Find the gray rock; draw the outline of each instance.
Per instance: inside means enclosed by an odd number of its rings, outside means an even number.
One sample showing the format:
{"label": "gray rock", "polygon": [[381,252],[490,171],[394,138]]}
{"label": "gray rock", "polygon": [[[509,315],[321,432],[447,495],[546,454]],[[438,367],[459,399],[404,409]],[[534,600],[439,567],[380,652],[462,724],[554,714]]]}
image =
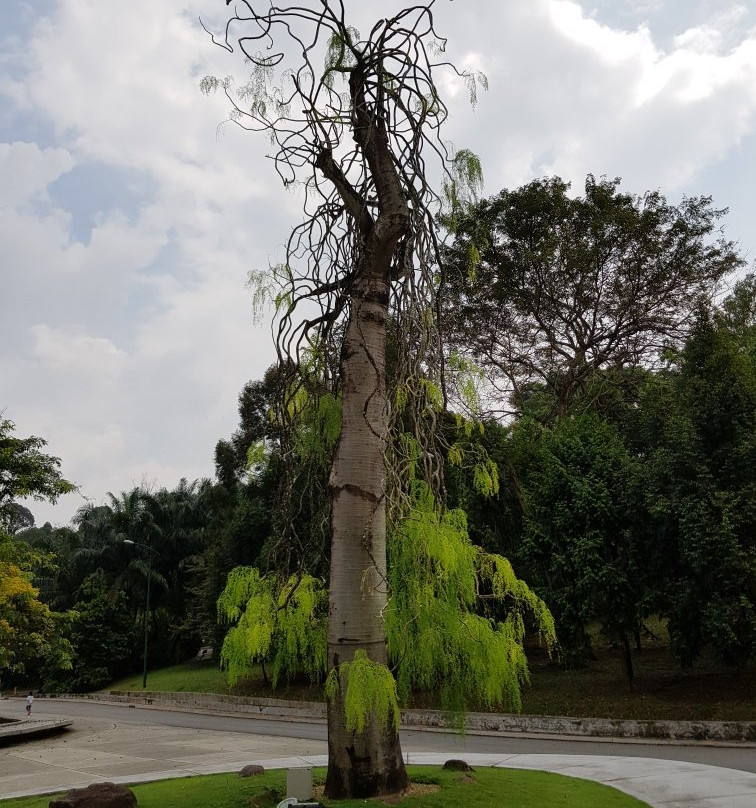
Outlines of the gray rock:
{"label": "gray rock", "polygon": [[61,797],[53,800],[49,803],[49,808],[137,808],[137,800],[135,794],[129,789],[123,786],[108,782],[92,784],[84,789],[73,789]]}
{"label": "gray rock", "polygon": [[450,759],[445,762],[442,767],[444,770],[457,771],[475,771],[469,764],[462,760],[458,759]]}
{"label": "gray rock", "polygon": [[245,766],[240,770],[239,775],[243,777],[257,776],[262,774],[266,771],[262,765],[254,764],[250,764]]}

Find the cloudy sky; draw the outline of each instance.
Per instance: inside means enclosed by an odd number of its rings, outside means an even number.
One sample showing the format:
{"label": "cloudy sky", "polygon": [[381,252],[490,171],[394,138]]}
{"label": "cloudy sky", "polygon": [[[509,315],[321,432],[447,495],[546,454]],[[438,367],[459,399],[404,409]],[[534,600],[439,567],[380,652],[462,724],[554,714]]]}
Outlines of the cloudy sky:
{"label": "cloudy sky", "polygon": [[[221,98],[205,98],[197,88],[204,74],[245,76],[242,61],[212,45],[197,18],[217,25],[225,9],[225,0],[1,0],[0,11],[0,413],[17,424],[17,435],[42,435],[82,494],[65,497],[57,506],[33,504],[37,522],[66,523],[80,505],[141,484],[173,487],[181,477],[212,476],[214,443],[235,429],[237,394],[246,380],[259,378],[274,356],[268,326],[253,323],[247,272],[280,260],[288,228],[300,218],[297,197],[281,188],[266,156],[267,138],[218,125],[228,112]],[[449,37],[448,55],[459,65],[484,70],[491,86],[472,113],[459,85],[443,83],[453,115],[445,136],[482,157],[488,194],[546,175],[560,174],[579,191],[586,174],[622,176],[624,189],[636,193],[659,188],[675,203],[684,195],[712,195],[717,206],[731,208],[725,229],[751,264],[756,256],[752,210],[756,168],[756,3],[715,0],[438,0],[437,27]],[[369,26],[372,1],[345,0],[358,28]]]}

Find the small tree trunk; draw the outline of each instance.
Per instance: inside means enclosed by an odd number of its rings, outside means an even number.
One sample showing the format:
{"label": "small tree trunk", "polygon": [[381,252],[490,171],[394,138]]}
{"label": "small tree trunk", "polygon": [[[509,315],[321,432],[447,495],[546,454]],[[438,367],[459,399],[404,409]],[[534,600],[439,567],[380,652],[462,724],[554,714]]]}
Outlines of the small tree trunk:
{"label": "small tree trunk", "polygon": [[634,688],[634,673],[631,650],[629,639],[627,632],[623,630],[620,634],[623,668],[627,681],[629,690],[632,692]]}

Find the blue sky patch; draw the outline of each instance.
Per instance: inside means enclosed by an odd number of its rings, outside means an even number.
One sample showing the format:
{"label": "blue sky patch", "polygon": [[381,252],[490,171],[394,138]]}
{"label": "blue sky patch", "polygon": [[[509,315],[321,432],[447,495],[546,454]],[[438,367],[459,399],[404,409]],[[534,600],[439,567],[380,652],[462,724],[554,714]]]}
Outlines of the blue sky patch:
{"label": "blue sky patch", "polygon": [[119,211],[132,220],[136,218],[140,207],[153,197],[156,184],[144,174],[133,170],[109,166],[97,163],[89,163],[76,166],[49,186],[49,193],[53,205],[64,209],[72,215],[71,236],[72,240],[88,243],[93,229],[106,214]]}

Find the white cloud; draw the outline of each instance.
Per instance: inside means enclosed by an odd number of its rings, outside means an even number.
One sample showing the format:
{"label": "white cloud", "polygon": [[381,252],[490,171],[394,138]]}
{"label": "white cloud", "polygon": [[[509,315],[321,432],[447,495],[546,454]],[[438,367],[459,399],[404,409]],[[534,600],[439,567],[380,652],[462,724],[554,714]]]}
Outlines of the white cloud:
{"label": "white cloud", "polygon": [[41,149],[34,143],[15,142],[13,143],[0,143],[0,174],[3,178],[0,188],[0,207],[26,207],[33,201],[41,202],[47,200],[47,188],[55,180],[72,169],[74,165],[74,159],[66,149],[60,148]]}
{"label": "white cloud", "polygon": [[81,328],[69,329],[56,329],[43,324],[36,324],[31,329],[34,340],[33,355],[41,362],[44,367],[54,372],[84,374],[88,377],[102,378],[102,376],[110,377],[120,373],[126,354],[106,338],[88,336]]}
{"label": "white cloud", "polygon": [[541,0],[525,4],[503,5],[481,0],[479,18],[487,21],[485,28],[468,23],[455,26],[453,43],[482,53],[491,88],[473,116],[455,101],[452,139],[470,146],[482,156],[489,190],[515,186],[536,176],[557,173],[579,186],[587,173],[623,176],[633,190],[661,187],[672,196],[690,186],[702,170],[731,154],[756,128],[756,31],[743,26],[734,35],[731,16],[709,18],[707,25],[722,37],[682,35],[663,48],[646,23],[624,31],[588,14],[588,6],[568,0]]}
{"label": "white cloud", "polygon": [[[13,74],[0,80],[7,102],[0,124],[13,114],[54,136],[54,144],[32,143],[34,126],[0,144],[0,212],[3,288],[0,304],[0,404],[23,432],[41,434],[64,461],[64,472],[96,501],[147,479],[161,485],[212,473],[213,444],[236,426],[236,397],[245,380],[259,378],[274,356],[267,328],[253,328],[245,273],[279,259],[289,228],[301,215],[297,193],[283,193],[266,153],[267,138],[228,127],[215,131],[228,112],[224,98],[203,98],[197,87],[203,74],[245,76],[242,60],[212,46],[196,19],[226,10],[212,0],[182,0],[177,5],[144,0],[117,4],[86,0],[55,0],[49,18],[37,19],[26,40],[13,45]],[[754,141],[756,102],[756,37],[744,7],[725,6],[661,40],[654,27],[660,4],[646,4],[649,21],[635,13],[630,29],[610,24],[587,4],[564,0],[476,0],[469,8],[445,2],[435,6],[439,32],[449,36],[447,55],[462,67],[484,70],[491,84],[472,114],[463,83],[446,76],[441,83],[452,114],[444,137],[481,155],[489,194],[551,172],[573,181],[578,191],[586,173],[622,175],[629,190],[662,187],[669,195],[691,191],[698,176]],[[48,193],[52,183],[77,167],[94,165],[146,179],[129,210],[105,202],[91,214],[91,232],[80,242],[73,229],[76,197],[91,199],[85,183],[64,197]],[[377,8],[364,0],[349,0],[359,30],[367,31]],[[82,501],[74,498],[57,511],[34,505],[41,518],[65,519]],[[380,8],[383,15],[406,4],[396,0]]]}

